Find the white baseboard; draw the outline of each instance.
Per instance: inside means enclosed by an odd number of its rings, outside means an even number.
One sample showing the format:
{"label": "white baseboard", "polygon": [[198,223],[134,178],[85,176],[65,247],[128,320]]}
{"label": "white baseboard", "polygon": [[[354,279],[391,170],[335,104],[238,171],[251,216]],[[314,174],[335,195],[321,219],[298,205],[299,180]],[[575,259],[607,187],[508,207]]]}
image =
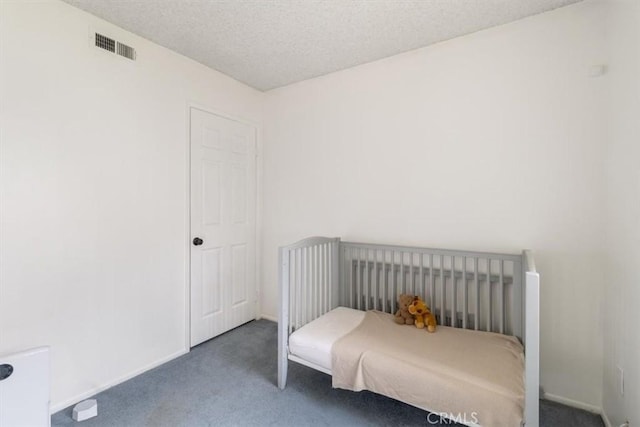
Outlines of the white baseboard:
{"label": "white baseboard", "polygon": [[55,404],[50,406],[50,414],[53,414],[65,408],[88,398],[96,394],[130,379],[145,372],[183,355],[190,351],[187,349],[183,349],[175,353],[164,358],[158,360],[140,369],[134,371],[100,386],[93,388],[64,401]]}
{"label": "white baseboard", "polygon": [[560,396],[548,393],[545,392],[541,398],[552,401],[566,405],[572,407],[585,410],[589,412],[597,414],[602,415],[603,412],[601,407]]}
{"label": "white baseboard", "polygon": [[259,317],[259,319],[263,319],[278,323],[278,321],[277,317],[272,316],[265,314],[261,314]]}

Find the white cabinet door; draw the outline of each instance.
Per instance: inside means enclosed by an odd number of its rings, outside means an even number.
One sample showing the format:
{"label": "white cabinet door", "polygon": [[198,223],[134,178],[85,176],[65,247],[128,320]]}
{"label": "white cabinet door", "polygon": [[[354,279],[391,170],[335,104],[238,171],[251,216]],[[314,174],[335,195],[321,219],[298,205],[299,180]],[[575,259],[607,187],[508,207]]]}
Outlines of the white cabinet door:
{"label": "white cabinet door", "polygon": [[256,207],[256,129],[251,126],[193,108],[191,112],[190,140],[191,144],[191,347],[249,321],[256,318],[256,279],[255,275],[256,239],[255,223]]}

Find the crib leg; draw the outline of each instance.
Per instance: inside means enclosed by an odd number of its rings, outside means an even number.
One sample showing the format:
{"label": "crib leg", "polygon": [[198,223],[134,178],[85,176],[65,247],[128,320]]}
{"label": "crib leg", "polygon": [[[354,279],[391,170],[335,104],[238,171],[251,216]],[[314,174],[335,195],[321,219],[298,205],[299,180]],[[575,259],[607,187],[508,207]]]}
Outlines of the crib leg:
{"label": "crib leg", "polygon": [[286,386],[288,363],[288,335],[289,331],[288,327],[289,323],[289,252],[284,248],[280,248],[279,255],[280,267],[280,297],[278,327],[278,359],[277,380],[279,389],[283,390]]}
{"label": "crib leg", "polygon": [[287,375],[288,367],[288,352],[286,342],[286,330],[279,325],[278,343],[277,376],[277,381],[279,389],[283,390],[286,386]]}
{"label": "crib leg", "polygon": [[288,339],[286,325],[285,319],[280,319],[278,326],[278,342],[277,365],[277,381],[279,389],[284,389],[286,385],[288,366],[288,352],[287,343]]}
{"label": "crib leg", "polygon": [[284,360],[279,360],[278,369],[278,388],[282,390],[286,387],[287,376],[288,366],[288,360],[285,356]]}

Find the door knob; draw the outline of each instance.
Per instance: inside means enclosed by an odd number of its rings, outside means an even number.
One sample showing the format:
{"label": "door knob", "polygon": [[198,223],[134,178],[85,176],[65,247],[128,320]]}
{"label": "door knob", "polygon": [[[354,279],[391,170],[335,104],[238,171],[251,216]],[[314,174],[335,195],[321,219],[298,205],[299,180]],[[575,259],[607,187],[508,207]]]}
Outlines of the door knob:
{"label": "door knob", "polygon": [[4,380],[10,376],[13,372],[14,369],[12,365],[8,364],[3,364],[1,365],[0,366],[0,381]]}
{"label": "door knob", "polygon": [[202,245],[203,244],[203,240],[201,238],[197,237],[193,239],[193,244],[196,246]]}

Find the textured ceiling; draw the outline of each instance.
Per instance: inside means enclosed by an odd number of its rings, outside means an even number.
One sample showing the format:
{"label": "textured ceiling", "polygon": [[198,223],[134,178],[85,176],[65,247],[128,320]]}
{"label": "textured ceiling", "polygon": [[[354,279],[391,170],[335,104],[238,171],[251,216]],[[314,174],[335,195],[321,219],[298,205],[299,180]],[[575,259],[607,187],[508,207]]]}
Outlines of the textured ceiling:
{"label": "textured ceiling", "polygon": [[87,11],[123,28],[182,54],[260,90],[267,90],[386,57],[574,3],[580,0],[63,0],[68,3]]}

